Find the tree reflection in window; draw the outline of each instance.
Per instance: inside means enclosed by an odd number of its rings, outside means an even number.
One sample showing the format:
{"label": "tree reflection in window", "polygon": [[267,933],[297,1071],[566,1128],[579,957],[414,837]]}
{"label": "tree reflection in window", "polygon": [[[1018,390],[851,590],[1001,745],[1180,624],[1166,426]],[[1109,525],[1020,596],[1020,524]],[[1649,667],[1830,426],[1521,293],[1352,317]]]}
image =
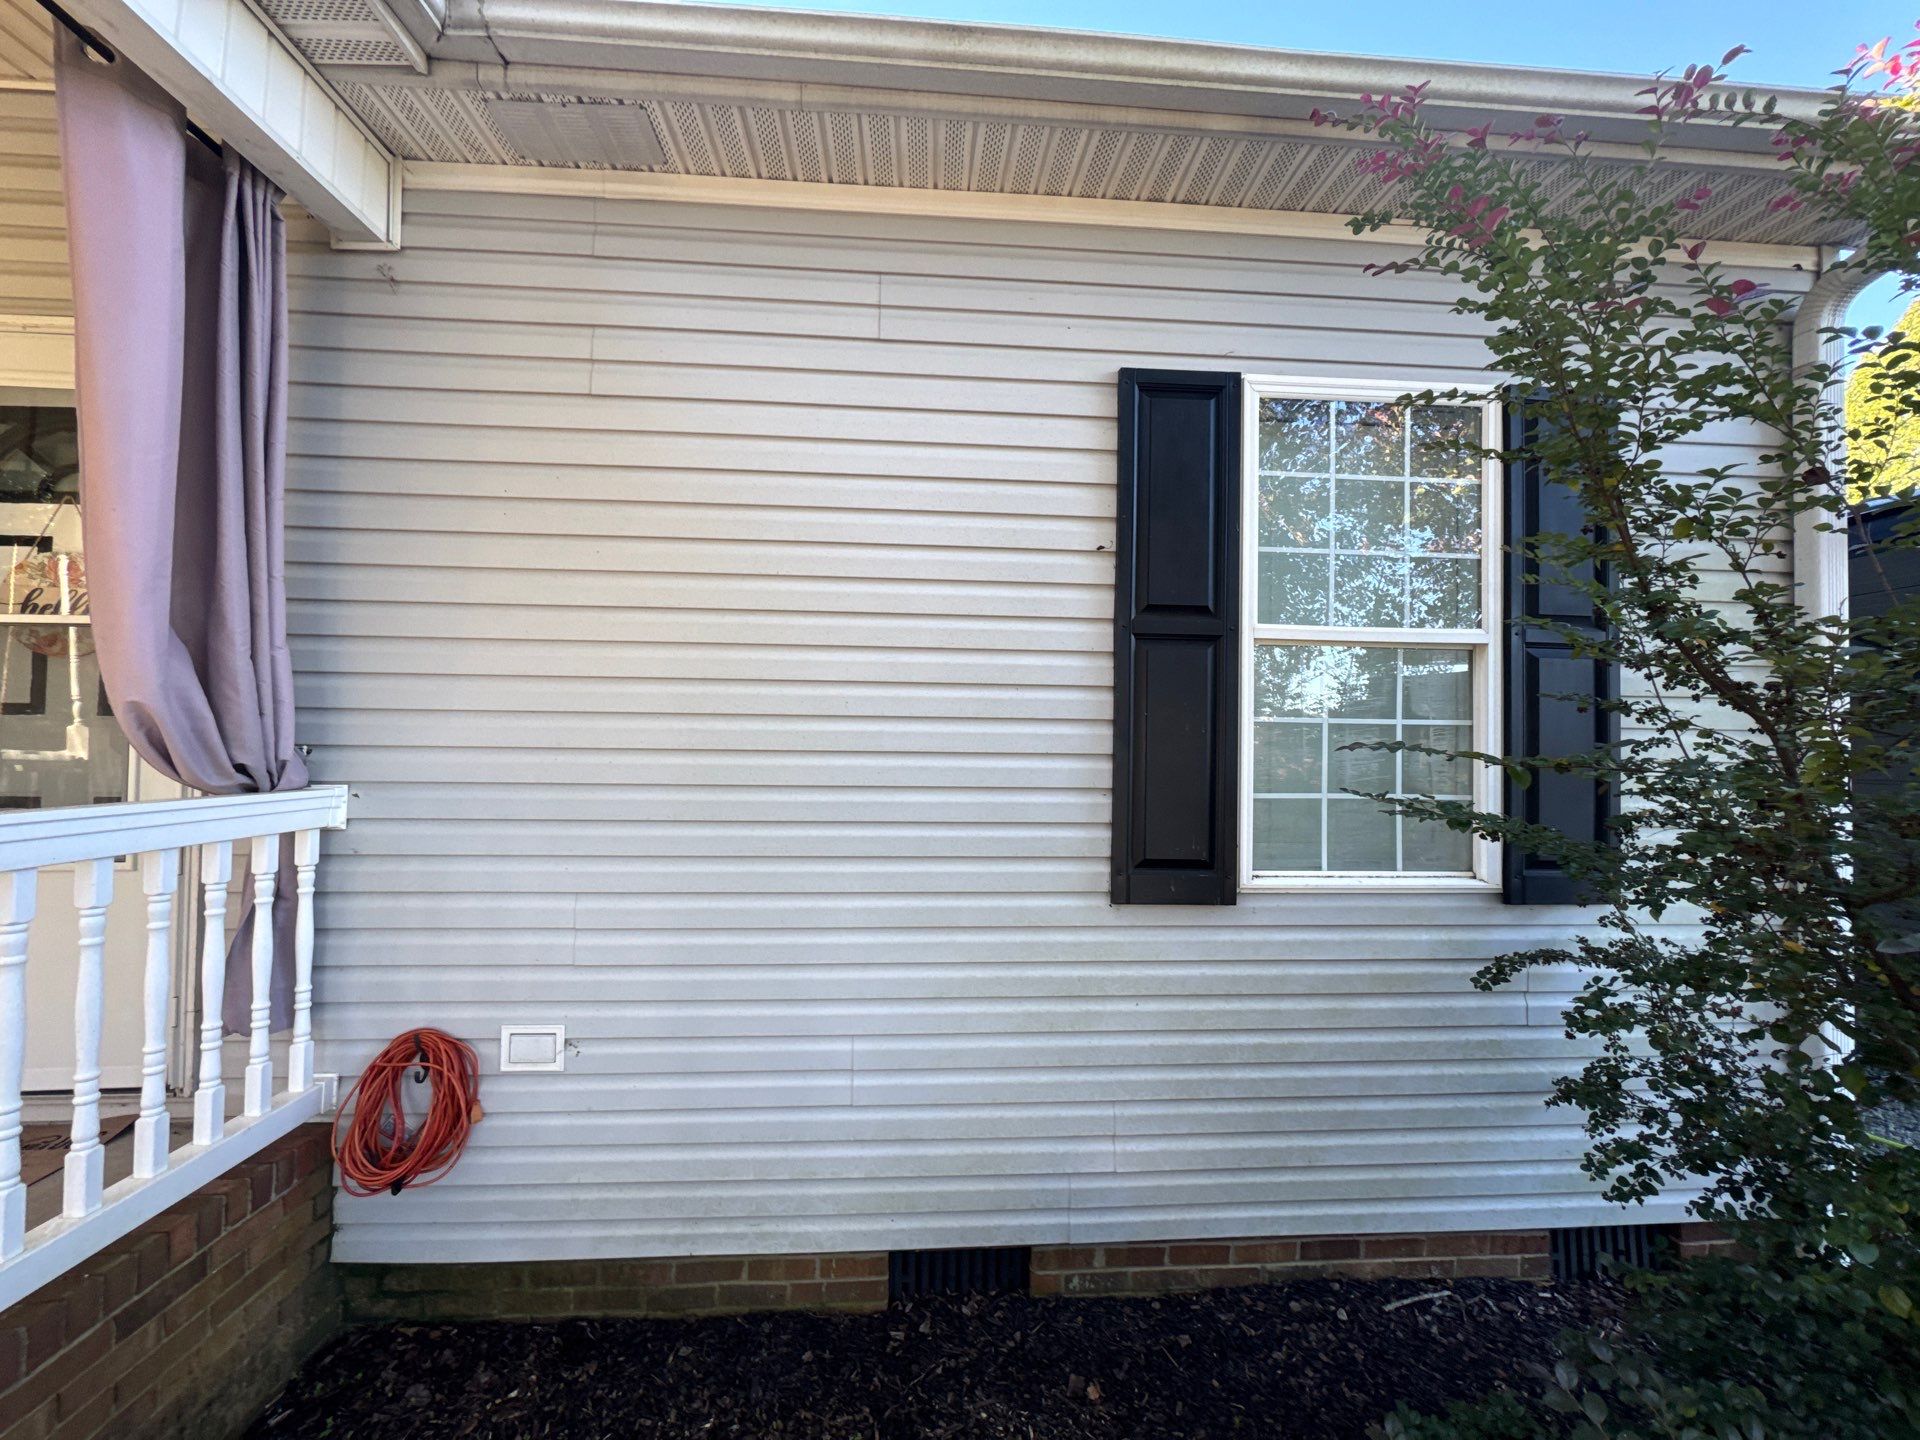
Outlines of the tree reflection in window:
{"label": "tree reflection in window", "polygon": [[[1313,872],[1465,874],[1472,870],[1471,840],[1442,826],[1401,819],[1358,791],[1469,799],[1472,780],[1468,763],[1441,755],[1347,747],[1393,742],[1442,750],[1472,749],[1475,657],[1484,652],[1482,408],[1471,405],[1405,406],[1391,401],[1270,396],[1260,398],[1254,462],[1257,468],[1251,773],[1248,780],[1254,874]],[[1421,631],[1442,632],[1431,645],[1417,643]]]}

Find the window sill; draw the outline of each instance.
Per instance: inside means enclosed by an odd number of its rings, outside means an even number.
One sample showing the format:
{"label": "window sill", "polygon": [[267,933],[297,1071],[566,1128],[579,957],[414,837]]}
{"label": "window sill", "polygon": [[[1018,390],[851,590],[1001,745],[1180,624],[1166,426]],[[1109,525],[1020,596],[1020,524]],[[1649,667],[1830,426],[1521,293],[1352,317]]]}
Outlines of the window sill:
{"label": "window sill", "polygon": [[1390,893],[1455,893],[1501,895],[1502,887],[1499,882],[1473,877],[1345,874],[1244,878],[1239,886],[1241,894],[1266,894],[1348,892]]}

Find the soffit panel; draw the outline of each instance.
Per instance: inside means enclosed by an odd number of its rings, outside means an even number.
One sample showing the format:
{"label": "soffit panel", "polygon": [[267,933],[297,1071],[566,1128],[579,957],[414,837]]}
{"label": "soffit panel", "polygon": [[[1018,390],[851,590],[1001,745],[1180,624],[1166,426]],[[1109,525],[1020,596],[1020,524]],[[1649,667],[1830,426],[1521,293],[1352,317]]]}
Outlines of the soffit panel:
{"label": "soffit panel", "polygon": [[[554,107],[621,104],[636,122],[644,115],[663,158],[655,162],[611,165],[582,162],[561,167],[906,189],[1045,196],[1347,215],[1378,201],[1379,182],[1356,167],[1368,147],[1350,140],[926,112],[710,101],[683,96],[615,102],[579,93],[392,83],[337,70],[330,73],[342,95],[401,158],[445,163],[541,165],[512,142],[489,112],[496,103],[541,102]],[[1801,213],[1768,209],[1781,191],[1781,178],[1770,170],[1746,166],[1673,166],[1669,183],[1674,192],[1705,184],[1714,192],[1694,232],[1704,238],[1797,245],[1837,241]],[[1534,163],[1550,188],[1566,173],[1544,158]]]}

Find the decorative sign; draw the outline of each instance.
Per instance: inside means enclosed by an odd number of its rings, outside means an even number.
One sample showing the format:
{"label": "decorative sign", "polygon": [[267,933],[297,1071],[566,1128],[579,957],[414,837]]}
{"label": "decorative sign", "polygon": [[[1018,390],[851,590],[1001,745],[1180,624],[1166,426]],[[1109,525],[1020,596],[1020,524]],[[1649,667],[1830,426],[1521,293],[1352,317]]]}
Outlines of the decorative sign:
{"label": "decorative sign", "polygon": [[[78,553],[31,551],[10,570],[7,577],[7,613],[17,615],[77,616],[91,613],[82,557]],[[34,653],[52,658],[93,653],[94,642],[90,626],[52,625],[44,627],[10,626],[17,641]]]}

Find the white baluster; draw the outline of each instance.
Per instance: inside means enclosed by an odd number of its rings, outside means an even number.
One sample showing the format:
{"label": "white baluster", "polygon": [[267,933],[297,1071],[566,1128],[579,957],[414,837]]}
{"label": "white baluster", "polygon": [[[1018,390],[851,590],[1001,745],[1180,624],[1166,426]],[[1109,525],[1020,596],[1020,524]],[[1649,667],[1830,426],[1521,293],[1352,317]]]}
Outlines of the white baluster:
{"label": "white baluster", "polygon": [[298,1095],[313,1086],[313,1045],[311,1024],[312,970],[314,943],[313,899],[319,851],[320,831],[312,829],[297,833],[294,848],[296,871],[295,981],[293,997],[292,1038],[289,1054],[288,1090]]}
{"label": "white baluster", "polygon": [[26,967],[28,934],[35,911],[37,870],[24,870],[0,875],[0,1262],[19,1254],[24,1245],[26,1192],[21,1180],[22,1094],[26,1015]]}
{"label": "white baluster", "polygon": [[195,1094],[194,1145],[211,1145],[222,1136],[225,1124],[225,1088],[222,1078],[222,1023],[227,945],[225,924],[229,885],[232,873],[232,845],[224,840],[200,846],[200,878],[203,889],[203,916],[198,1083]]}
{"label": "white baluster", "polygon": [[76,863],[74,884],[75,904],[78,911],[79,961],[74,1014],[75,1058],[71,1143],[64,1167],[64,1216],[83,1217],[100,1208],[104,1178],[104,1151],[100,1143],[100,1060],[104,981],[104,951],[107,911],[113,895],[113,860],[100,859]]}
{"label": "white baluster", "polygon": [[280,848],[278,835],[255,838],[250,844],[254,903],[251,960],[251,1026],[249,1060],[245,1073],[244,1112],[250,1116],[265,1115],[271,1107],[273,1077],[270,1046],[271,978],[273,959],[275,890]]}
{"label": "white baluster", "polygon": [[165,1062],[168,1031],[172,951],[172,925],[180,866],[179,850],[163,850],[142,856],[143,889],[147,897],[147,941],[144,994],[144,1037],[140,1110],[135,1126],[133,1175],[144,1179],[162,1174],[167,1169],[170,1147],[170,1117],[166,1111]]}

